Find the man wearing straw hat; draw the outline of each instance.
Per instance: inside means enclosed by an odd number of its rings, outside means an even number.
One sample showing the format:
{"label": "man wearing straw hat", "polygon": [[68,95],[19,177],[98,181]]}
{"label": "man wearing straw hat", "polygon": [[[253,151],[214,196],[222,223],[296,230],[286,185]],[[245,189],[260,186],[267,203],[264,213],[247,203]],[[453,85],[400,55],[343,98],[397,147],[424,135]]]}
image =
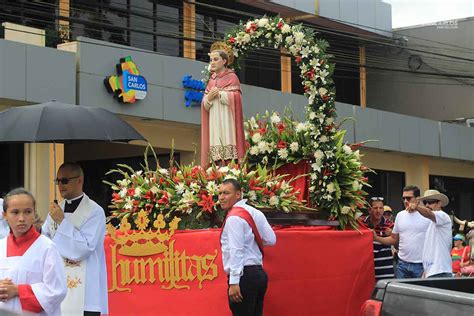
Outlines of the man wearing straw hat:
{"label": "man wearing straw hat", "polygon": [[449,201],[448,197],[436,190],[426,190],[423,197],[417,199],[417,201],[408,205],[408,212],[417,212],[431,221],[426,232],[423,250],[423,262],[424,276],[428,278],[439,277],[452,277],[452,267],[450,254],[452,241],[452,223],[450,217],[441,208],[448,205]]}

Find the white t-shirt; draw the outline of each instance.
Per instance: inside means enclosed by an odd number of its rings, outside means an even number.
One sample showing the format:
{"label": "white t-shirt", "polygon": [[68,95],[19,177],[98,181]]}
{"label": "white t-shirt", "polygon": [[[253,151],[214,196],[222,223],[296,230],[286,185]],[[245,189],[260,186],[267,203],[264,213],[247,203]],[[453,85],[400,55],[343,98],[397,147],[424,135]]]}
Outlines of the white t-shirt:
{"label": "white t-shirt", "polygon": [[434,212],[436,219],[436,223],[431,220],[427,231],[423,251],[423,264],[425,275],[425,277],[441,273],[452,273],[451,244],[452,246],[452,223],[450,217],[442,210]]}
{"label": "white t-shirt", "polygon": [[398,213],[395,220],[395,224],[392,232],[399,235],[399,251],[398,255],[401,260],[412,263],[422,263],[423,248],[425,240],[425,235],[431,221],[417,212],[410,213],[405,210]]}

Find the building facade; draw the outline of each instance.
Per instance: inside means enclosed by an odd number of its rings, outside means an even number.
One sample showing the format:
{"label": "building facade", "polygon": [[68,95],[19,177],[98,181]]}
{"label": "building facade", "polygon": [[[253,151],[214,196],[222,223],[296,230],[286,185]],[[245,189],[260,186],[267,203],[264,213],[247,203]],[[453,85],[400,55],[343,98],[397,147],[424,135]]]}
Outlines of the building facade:
{"label": "building facade", "polygon": [[[376,89],[370,68],[366,68],[366,50],[375,49],[370,43],[391,43],[390,7],[381,1],[355,1],[349,6],[335,6],[333,1],[265,1],[221,1],[218,6],[212,1],[151,1],[141,0],[102,1],[49,0],[41,3],[9,1],[0,10],[4,38],[0,40],[0,108],[5,108],[55,100],[75,104],[101,106],[119,114],[144,135],[157,151],[162,165],[166,167],[172,150],[178,162],[189,163],[199,156],[200,132],[200,110],[198,105],[186,106],[183,79],[188,76],[198,80],[207,63],[210,44],[221,37],[233,25],[252,16],[279,14],[291,21],[304,23],[318,31],[318,35],[329,41],[336,66],[335,79],[339,120],[350,116],[356,120],[345,121],[346,139],[349,143],[371,140],[365,147],[363,161],[378,173],[369,176],[374,185],[370,194],[384,197],[396,210],[401,208],[401,187],[406,184],[417,184],[424,190],[444,179],[446,193],[453,199],[454,211],[461,217],[472,218],[473,194],[452,184],[460,177],[465,184],[474,179],[474,130],[468,127],[422,118],[399,111],[380,102],[373,106],[372,90]],[[252,53],[244,60],[239,74],[242,82],[244,114],[247,118],[267,110],[283,111],[289,105],[297,118],[304,119],[305,98],[302,94],[296,66],[285,54],[273,49],[263,49]],[[2,193],[17,185],[24,185],[36,194],[40,212],[44,215],[54,192],[53,175],[52,145],[42,144],[0,145],[4,154],[0,162],[1,173],[7,175],[0,182]],[[78,144],[58,146],[58,164],[65,160],[79,161],[86,171],[86,191],[105,206],[110,196],[107,186],[102,184],[106,172],[118,163],[125,163],[138,167],[143,158],[144,143],[126,144]],[[146,97],[134,103],[120,103],[105,88],[104,79],[117,74],[117,66],[124,57],[130,57],[147,83]],[[391,86],[384,86],[378,94],[392,93]]]}

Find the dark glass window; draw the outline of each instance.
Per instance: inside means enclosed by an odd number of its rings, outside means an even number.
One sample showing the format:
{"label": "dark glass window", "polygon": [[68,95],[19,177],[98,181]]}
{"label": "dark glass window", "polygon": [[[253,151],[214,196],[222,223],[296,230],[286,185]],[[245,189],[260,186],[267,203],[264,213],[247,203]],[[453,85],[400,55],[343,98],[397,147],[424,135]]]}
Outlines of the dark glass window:
{"label": "dark glass window", "polygon": [[98,1],[84,0],[73,0],[71,4],[71,16],[73,20],[71,27],[73,40],[79,36],[83,36],[129,46],[155,51],[174,56],[182,56],[181,38],[182,2],[167,0],[102,0]]}
{"label": "dark glass window", "polygon": [[435,189],[447,195],[450,200],[449,204],[443,208],[448,214],[454,213],[458,218],[468,220],[474,220],[474,179],[470,178],[450,177],[444,176],[430,175],[430,188]]}
{"label": "dark glass window", "polygon": [[24,180],[24,144],[0,144],[0,152],[2,153],[0,156],[0,198],[9,191],[14,188],[18,187],[23,186]]}
{"label": "dark glass window", "polygon": [[368,175],[369,183],[372,187],[365,188],[369,194],[369,197],[384,197],[384,205],[388,205],[394,210],[394,214],[398,211],[403,209],[403,204],[401,199],[402,195],[403,188],[405,185],[405,173],[401,172],[381,170],[373,170],[377,173],[369,173]]}

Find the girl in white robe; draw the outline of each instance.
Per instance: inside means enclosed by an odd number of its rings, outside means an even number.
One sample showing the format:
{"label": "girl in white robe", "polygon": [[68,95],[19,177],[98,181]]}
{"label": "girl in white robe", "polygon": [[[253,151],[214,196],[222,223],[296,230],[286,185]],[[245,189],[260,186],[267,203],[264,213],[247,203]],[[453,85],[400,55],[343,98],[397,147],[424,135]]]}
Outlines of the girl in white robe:
{"label": "girl in white robe", "polygon": [[26,189],[19,188],[11,191],[5,196],[3,217],[8,222],[11,231],[8,236],[0,240],[0,309],[16,312],[28,312],[33,314],[57,316],[61,315],[60,305],[66,294],[66,283],[62,260],[53,242],[46,237],[39,234],[33,226],[35,215],[35,202],[33,196]]}

